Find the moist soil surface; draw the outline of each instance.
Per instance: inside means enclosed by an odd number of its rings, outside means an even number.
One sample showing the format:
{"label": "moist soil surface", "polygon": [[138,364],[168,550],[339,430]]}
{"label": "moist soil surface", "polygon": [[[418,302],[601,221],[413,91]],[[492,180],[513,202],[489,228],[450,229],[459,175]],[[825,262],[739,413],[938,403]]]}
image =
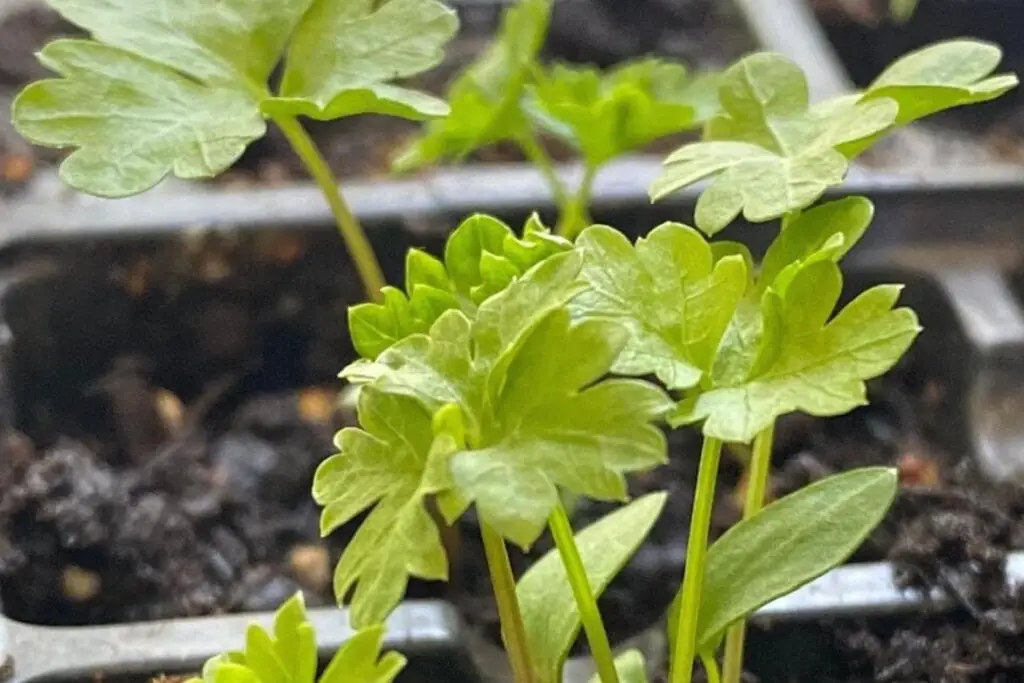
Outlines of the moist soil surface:
{"label": "moist soil surface", "polygon": [[[889,18],[890,0],[813,0],[813,5],[832,43],[857,86],[865,87],[892,62],[910,51],[941,40],[968,37],[991,41],[1003,48],[1004,59],[997,72],[1021,72],[1024,67],[1024,45],[1017,30],[1024,24],[1024,5],[1016,0],[921,0],[912,18],[902,25]],[[954,166],[958,164],[993,160],[1016,163],[1024,161],[1024,92],[1018,87],[995,101],[945,112],[913,127],[913,132],[894,136],[867,154],[867,161],[883,165]]]}
{"label": "moist soil surface", "polygon": [[[640,0],[629,3],[628,11],[617,0],[571,0],[557,3],[546,49],[546,58],[607,66],[626,59],[651,54],[677,58],[698,69],[719,69],[751,48],[750,39],[730,4],[711,0]],[[380,116],[359,116],[333,122],[305,122],[333,171],[342,178],[387,176],[390,161],[421,128],[417,123]],[[55,36],[75,34],[76,28],[45,9],[29,8],[0,18],[0,105],[5,113],[20,86],[51,75],[36,60],[33,54]],[[486,47],[500,14],[498,10],[485,4],[460,9],[462,28],[458,37],[449,44],[444,64],[412,81],[411,85],[442,96],[449,82]],[[276,185],[307,177],[303,169],[281,133],[272,125],[264,138],[253,143],[230,171],[216,181],[231,186],[258,184]],[[14,192],[31,178],[35,170],[59,162],[62,152],[29,147],[10,126],[6,113],[0,123],[0,191]],[[498,145],[475,154],[470,161],[518,161],[522,159],[516,147]],[[568,151],[553,143],[551,151],[558,159],[569,156]],[[662,141],[658,149],[668,149],[680,140]]]}

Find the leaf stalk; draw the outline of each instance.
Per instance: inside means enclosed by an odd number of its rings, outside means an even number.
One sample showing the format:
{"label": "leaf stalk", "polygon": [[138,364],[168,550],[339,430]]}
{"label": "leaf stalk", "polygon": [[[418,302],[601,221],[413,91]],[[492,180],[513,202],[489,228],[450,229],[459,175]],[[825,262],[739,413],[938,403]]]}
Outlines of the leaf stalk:
{"label": "leaf stalk", "polygon": [[308,133],[295,117],[280,116],[273,118],[323,194],[335,219],[340,234],[352,258],[367,296],[376,303],[384,299],[381,290],[386,284],[380,265],[360,223],[349,207],[340,191],[338,181]]}
{"label": "leaf stalk", "polygon": [[[747,484],[743,515],[744,520],[754,517],[764,506],[771,465],[771,460],[775,426],[774,422],[755,437],[750,464],[747,473]],[[722,683],[740,683],[742,677],[746,628],[746,620],[740,620],[727,631],[723,664],[723,674]]]}
{"label": "leaf stalk", "polygon": [[565,568],[567,577],[580,613],[582,623],[594,659],[601,683],[619,683],[612,650],[587,573],[574,537],[574,533],[565,506],[559,501],[549,517],[549,527]]}
{"label": "leaf stalk", "polygon": [[707,551],[710,525],[722,447],[722,441],[705,436],[703,442],[690,526],[680,608],[678,614],[676,643],[671,663],[671,683],[691,683],[693,668],[696,652],[699,611]]}
{"label": "leaf stalk", "polygon": [[489,572],[494,592],[500,620],[502,636],[516,683],[537,683],[531,659],[524,625],[516,594],[515,580],[504,540],[498,532],[485,522],[481,522],[481,533]]}

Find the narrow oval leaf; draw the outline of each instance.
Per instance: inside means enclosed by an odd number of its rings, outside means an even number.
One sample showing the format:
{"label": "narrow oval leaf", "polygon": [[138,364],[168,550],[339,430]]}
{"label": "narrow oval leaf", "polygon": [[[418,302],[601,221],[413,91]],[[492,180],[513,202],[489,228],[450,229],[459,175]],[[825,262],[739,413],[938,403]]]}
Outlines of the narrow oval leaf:
{"label": "narrow oval leaf", "polygon": [[[615,658],[615,668],[619,678],[620,683],[647,683],[648,679],[647,675],[646,664],[643,653],[635,649],[630,649]],[[588,683],[602,683],[599,674],[595,674]]]}
{"label": "narrow oval leaf", "polygon": [[[562,666],[581,625],[580,615],[558,549],[553,549],[527,571],[519,581],[516,589],[528,641],[539,683],[560,683]],[[574,536],[595,597],[599,596],[632,556],[646,537],[664,506],[668,494],[661,492],[647,495],[595,522]],[[626,681],[642,680],[633,678]]]}
{"label": "narrow oval leaf", "polygon": [[698,651],[712,647],[728,626],[777,598],[793,591],[846,561],[881,521],[889,510],[898,489],[897,471],[891,468],[874,467],[856,470],[826,478],[770,505],[757,515],[734,526],[715,543],[708,552],[698,631]]}

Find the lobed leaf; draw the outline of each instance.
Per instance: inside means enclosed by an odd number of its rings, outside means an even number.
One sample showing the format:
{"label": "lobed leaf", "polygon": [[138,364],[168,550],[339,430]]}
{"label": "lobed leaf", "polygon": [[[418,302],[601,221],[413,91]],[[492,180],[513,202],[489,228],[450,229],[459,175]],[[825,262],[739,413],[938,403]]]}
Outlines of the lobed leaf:
{"label": "lobed leaf", "polygon": [[406,262],[406,292],[392,287],[385,287],[383,304],[364,303],[351,307],[348,312],[349,327],[355,348],[362,358],[374,359],[393,344],[414,334],[425,334],[444,312],[455,309],[475,316],[477,307],[490,297],[504,289],[533,266],[551,256],[571,249],[571,243],[550,233],[537,216],[532,216],[525,224],[522,238],[518,238],[507,225],[489,215],[477,214],[463,221],[448,238],[443,262],[425,252],[415,249],[408,251]]}
{"label": "lobed leaf", "polygon": [[317,0],[304,17],[290,45],[279,97],[267,99],[262,104],[263,112],[273,116],[303,115],[324,121],[358,114],[375,113],[417,120],[446,116],[449,111],[448,104],[428,94],[391,84],[394,80],[407,78],[434,68],[443,60],[443,47],[457,32],[459,23],[454,10],[435,0],[391,0],[382,4],[366,0]]}
{"label": "lobed leaf", "polygon": [[829,321],[842,289],[842,274],[828,252],[797,267],[782,293],[771,287],[761,301],[760,316],[748,314],[744,334],[726,336],[719,354],[733,359],[728,373],[721,368],[715,374],[715,386],[682,402],[669,422],[678,425],[704,421],[704,434],[730,442],[749,442],[776,418],[794,410],[821,417],[842,414],[866,402],[865,381],[883,373],[896,363],[920,331],[916,316],[910,309],[893,309],[901,288],[893,285],[875,287],[861,294]]}
{"label": "lobed leaf", "polygon": [[723,111],[709,121],[704,141],[684,146],[667,158],[664,171],[651,187],[652,198],[656,200],[706,177],[715,178],[698,200],[696,214],[696,225],[709,235],[717,233],[742,213],[747,220],[760,223],[806,207],[816,201],[829,187],[841,183],[848,169],[848,159],[836,148],[872,136],[890,127],[895,122],[898,108],[894,101],[881,97],[867,101],[846,102],[840,108],[829,102],[811,106],[807,81],[801,69],[779,54],[757,53],[741,60],[722,75],[719,96]]}
{"label": "lobed leaf", "polygon": [[356,628],[381,623],[403,597],[410,576],[431,580],[447,579],[448,564],[436,524],[425,507],[426,497],[450,486],[444,456],[430,451],[434,438],[430,413],[418,402],[407,397],[384,393],[370,386],[360,391],[358,409],[360,428],[345,428],[337,434],[336,445],[340,452],[321,463],[314,478],[313,497],[322,506],[321,529],[324,536],[372,507],[346,548],[335,570],[334,593],[341,604],[351,599],[350,620]]}
{"label": "lobed leaf", "polygon": [[[188,683],[310,683],[317,680],[317,654],[316,635],[313,625],[308,621],[302,594],[298,593],[282,605],[275,614],[273,635],[254,622],[247,630],[244,650],[228,652],[208,660],[204,666],[201,678],[191,678]],[[391,683],[405,666],[407,660],[398,653],[390,652],[381,657],[383,626],[358,631],[338,651],[320,678],[318,683]]]}
{"label": "lobed leaf", "polygon": [[451,113],[445,118],[430,122],[423,135],[413,141],[398,155],[393,164],[395,171],[408,171],[428,165],[442,159],[461,159],[482,146],[519,137],[528,124],[520,109],[520,102],[546,36],[550,20],[552,0],[522,0],[506,10],[496,37],[484,54],[464,71],[450,87],[447,98]]}
{"label": "lobed leaf", "polygon": [[[847,560],[885,517],[898,491],[898,477],[895,469],[875,467],[855,470],[824,479],[772,503],[755,516],[734,526],[715,542],[708,551],[704,585],[699,613],[698,650],[714,650],[729,626],[777,598],[792,592]],[[679,595],[672,609],[678,610]]]}
{"label": "lobed leaf", "polygon": [[613,365],[613,372],[634,376],[654,374],[670,389],[687,389],[695,386],[710,367],[718,344],[748,284],[747,255],[732,253],[716,260],[713,250],[698,232],[682,224],[666,223],[652,231],[648,237],[639,239],[634,248],[620,232],[605,226],[594,226],[582,232],[577,243],[583,257],[583,275],[589,286],[572,304],[574,314],[583,318],[610,319],[625,327],[629,334],[625,346]]}
{"label": "lobed leaf", "polygon": [[622,154],[636,150],[662,137],[699,126],[708,110],[707,100],[714,97],[714,79],[690,79],[683,65],[658,59],[647,59],[621,65],[604,74],[594,68],[557,65],[545,72],[539,72],[538,82],[530,88],[531,98],[528,108],[538,123],[577,148],[590,166],[597,167]]}
{"label": "lobed leaf", "polygon": [[[249,143],[265,134],[264,113],[277,116],[302,114],[322,119],[374,112],[419,119],[446,114],[448,106],[432,97],[389,83],[435,66],[441,58],[441,48],[458,28],[454,13],[436,0],[390,0],[378,8],[369,0],[47,0],[58,13],[91,34],[90,40],[56,40],[41,51],[40,62],[60,76],[28,85],[15,100],[11,119],[20,133],[35,144],[74,150],[61,166],[61,176],[72,187],[104,197],[121,197],[148,190],[169,174],[188,179],[213,177],[235,162]],[[282,99],[270,96],[267,82],[290,42]]]}
{"label": "lobed leaf", "polygon": [[426,335],[413,335],[382,353],[370,369],[362,364],[356,370],[380,390],[413,398],[435,415],[447,409],[444,419],[435,419],[435,435],[445,438],[452,488],[439,498],[442,511],[452,520],[474,501],[482,518],[519,546],[529,547],[541,532],[561,487],[574,493],[607,500],[625,497],[624,473],[649,468],[663,461],[665,445],[662,433],[651,424],[673,405],[662,391],[647,383],[624,380],[599,381],[610,369],[625,340],[625,331],[614,322],[594,320],[572,325],[565,304],[580,291],[581,256],[573,250],[543,260],[504,290],[483,302],[473,320],[457,310],[442,315]]}
{"label": "lobed leaf", "polygon": [[[581,628],[581,617],[558,549],[552,549],[519,579],[516,590],[530,652],[539,683],[559,683],[562,679],[562,670],[567,655]],[[575,539],[595,598],[599,597],[641,545],[663,509],[668,494],[660,492],[647,495],[609,514],[576,534]],[[624,655],[616,660],[627,670],[632,670],[636,663],[635,657]],[[623,683],[639,678],[632,676],[624,679]],[[642,656],[639,670],[644,670]]]}

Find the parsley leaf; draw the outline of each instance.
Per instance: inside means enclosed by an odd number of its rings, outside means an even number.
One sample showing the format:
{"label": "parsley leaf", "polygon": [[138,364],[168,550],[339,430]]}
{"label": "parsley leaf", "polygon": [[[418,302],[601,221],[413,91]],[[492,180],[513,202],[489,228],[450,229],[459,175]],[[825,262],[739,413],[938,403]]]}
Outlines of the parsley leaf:
{"label": "parsley leaf", "polygon": [[360,630],[340,648],[322,675],[317,679],[317,647],[314,626],[308,621],[302,593],[298,593],[282,605],[275,614],[273,635],[255,623],[247,630],[245,650],[229,652],[210,659],[204,666],[201,678],[191,678],[188,683],[303,683],[377,683],[391,683],[406,665],[406,659],[398,653],[390,652],[381,657],[383,626]]}
{"label": "parsley leaf", "polygon": [[393,166],[396,171],[407,171],[426,166],[444,158],[459,160],[480,147],[500,141],[519,138],[530,125],[519,106],[547,33],[553,0],[522,0],[506,11],[497,35],[485,53],[465,70],[450,86],[447,99],[451,110],[448,117],[430,122],[424,134],[411,142],[395,159]]}
{"label": "parsley leaf", "polygon": [[377,8],[372,0],[318,0],[304,17],[289,48],[287,66],[280,89],[280,97],[264,101],[262,110],[271,115],[304,115],[324,121],[357,114],[377,113],[417,120],[444,116],[449,112],[447,104],[425,93],[393,85],[388,82],[418,74],[436,66],[444,59],[443,47],[457,32],[458,21],[453,11],[441,3],[421,0],[391,0]]}
{"label": "parsley leaf", "polygon": [[420,403],[407,397],[384,393],[366,386],[359,393],[358,415],[361,428],[345,428],[337,434],[336,445],[340,452],[324,461],[316,471],[312,496],[322,506],[321,529],[324,536],[373,506],[346,548],[336,568],[334,580],[335,596],[343,603],[352,591],[350,619],[357,628],[382,622],[403,597],[409,576],[434,580],[447,579],[448,564],[436,524],[425,507],[425,498],[449,486],[445,460],[432,454],[433,433],[431,416]]}
{"label": "parsley leaf", "polygon": [[764,222],[812,204],[831,186],[841,183],[848,169],[849,159],[836,148],[874,135],[890,127],[897,120],[898,104],[884,96],[860,102],[831,101],[811,106],[807,79],[797,65],[775,53],[760,53],[744,58],[722,75],[719,95],[723,110],[708,123],[704,141],[682,147],[666,159],[664,171],[651,187],[651,198],[658,199],[708,176],[716,178],[698,200],[695,218],[698,227],[709,235],[719,232],[742,212],[747,221]]}
{"label": "parsley leaf", "polygon": [[[901,288],[894,285],[877,286],[862,293],[829,321],[840,295],[843,277],[828,251],[808,260],[794,273],[783,289],[769,288],[762,299],[763,326],[755,347],[746,344],[732,353],[737,356],[753,356],[753,361],[743,364],[743,371],[715,372],[714,388],[686,399],[669,421],[677,426],[704,420],[704,434],[724,441],[749,442],[776,418],[794,410],[821,417],[841,414],[865,403],[865,380],[881,375],[896,363],[920,331],[915,313],[905,308],[893,309]],[[727,335],[720,353],[730,354],[729,345],[742,343]]]}
{"label": "parsley leaf", "polygon": [[571,243],[550,233],[535,214],[525,223],[522,238],[518,238],[507,225],[489,215],[477,214],[463,221],[447,240],[443,262],[423,251],[414,249],[408,252],[406,262],[406,292],[389,286],[383,289],[383,304],[366,303],[350,307],[348,315],[350,333],[357,352],[364,358],[373,359],[396,342],[414,334],[428,332],[432,324],[447,310],[458,309],[472,316],[478,305],[494,294],[502,290],[536,264],[552,255],[572,249]]}
{"label": "parsley leaf", "polygon": [[691,80],[684,65],[657,59],[648,59],[620,65],[604,75],[596,68],[557,65],[539,75],[537,83],[531,89],[530,107],[541,125],[579,149],[588,165],[597,167],[622,154],[638,149],[659,138],[699,126],[702,122],[700,115],[708,110],[701,104],[708,99],[707,91],[714,93],[715,81],[708,78]]}
{"label": "parsley leaf", "polygon": [[426,335],[414,335],[388,348],[374,363],[351,366],[342,376],[353,371],[380,391],[412,397],[442,418],[435,418],[435,432],[445,436],[452,488],[438,500],[450,521],[475,502],[481,517],[516,544],[528,548],[542,531],[560,488],[601,499],[622,499],[626,493],[623,473],[651,467],[663,461],[665,445],[662,433],[651,424],[673,405],[661,390],[646,383],[627,380],[598,381],[608,372],[625,341],[625,330],[614,322],[595,320],[572,325],[565,304],[581,290],[581,255],[573,251],[549,257],[480,306],[473,320],[455,309],[442,315]]}
{"label": "parsley leaf", "polygon": [[609,319],[623,325],[629,334],[624,349],[613,364],[613,372],[636,376],[654,374],[670,389],[687,389],[696,385],[710,368],[719,341],[748,285],[747,265],[743,254],[732,254],[716,260],[711,247],[697,231],[681,224],[667,222],[636,242],[635,249],[620,232],[605,226],[593,226],[583,232],[576,243],[584,258],[583,275],[589,286],[571,305],[578,317]]}
{"label": "parsley leaf", "polygon": [[[370,111],[419,118],[445,114],[445,104],[418,93],[389,85],[388,81],[423,71],[437,64],[441,47],[454,33],[458,24],[453,12],[435,0],[392,0],[374,11],[371,0],[195,0],[171,3],[148,0],[47,0],[57,12],[92,35],[92,40],[57,40],[40,52],[40,61],[61,77],[32,83],[18,95],[11,114],[16,128],[30,141],[44,146],[76,149],[61,166],[61,176],[70,186],[98,196],[119,197],[144,192],[172,172],[180,178],[211,178],[231,165],[251,142],[265,133],[262,105],[276,115],[301,113],[325,119]],[[272,99],[266,83],[290,41],[292,47],[286,66],[284,100]],[[413,17],[425,23],[412,35],[407,28]]]}
{"label": "parsley leaf", "polygon": [[720,231],[741,213],[751,222],[765,222],[812,205],[829,187],[842,183],[851,160],[890,130],[945,109],[994,99],[1018,84],[1015,74],[990,76],[1001,59],[1001,51],[995,45],[973,40],[953,40],[926,47],[895,62],[863,93],[838,97],[812,106],[805,76],[795,64],[774,53],[758,53],[741,60],[723,74],[719,95],[724,111],[709,121],[703,141],[682,147],[666,159],[665,169],[649,190],[655,200],[702,179],[714,177],[712,184],[699,198],[695,218],[698,227],[709,235]]}

